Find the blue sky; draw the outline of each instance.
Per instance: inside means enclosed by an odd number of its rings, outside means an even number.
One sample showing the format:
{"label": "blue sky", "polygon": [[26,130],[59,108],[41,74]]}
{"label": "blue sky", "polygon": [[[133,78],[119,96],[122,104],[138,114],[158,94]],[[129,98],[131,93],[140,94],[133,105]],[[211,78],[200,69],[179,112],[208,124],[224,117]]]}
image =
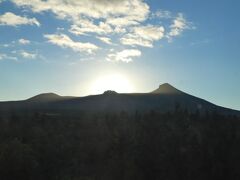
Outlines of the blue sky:
{"label": "blue sky", "polygon": [[174,0],[111,0],[91,0],[87,1],[81,0],[77,1],[51,0],[44,1],[38,0],[27,1],[23,0],[0,0],[0,101],[24,99],[43,92],[53,92],[63,95],[70,95],[81,96],[98,93],[110,88],[119,92],[149,92],[156,88],[162,83],[167,82],[184,91],[212,102],[216,104],[240,110],[240,24],[238,20],[240,3],[238,0],[212,0],[190,1],[184,0],[180,1]]}

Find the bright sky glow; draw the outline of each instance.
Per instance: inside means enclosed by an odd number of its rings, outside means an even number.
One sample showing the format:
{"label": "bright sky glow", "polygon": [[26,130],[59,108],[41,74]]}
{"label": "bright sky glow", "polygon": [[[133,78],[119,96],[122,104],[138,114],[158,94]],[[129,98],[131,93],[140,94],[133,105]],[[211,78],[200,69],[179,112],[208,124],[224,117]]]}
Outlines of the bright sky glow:
{"label": "bright sky glow", "polygon": [[[240,24],[238,20],[240,1],[236,0],[229,1],[225,0],[204,0],[198,1],[180,0],[30,0],[0,0],[0,100],[9,100],[24,99],[37,94],[47,92],[53,92],[62,95],[73,95],[82,96],[105,91],[111,89],[120,92],[148,92],[158,87],[160,83],[167,82],[182,90],[220,105],[240,110],[240,68]],[[116,84],[117,79],[120,83]]]}
{"label": "bright sky glow", "polygon": [[101,77],[97,78],[95,82],[94,81],[91,87],[91,94],[102,94],[104,91],[109,90],[113,90],[119,93],[129,93],[134,91],[133,84],[134,84],[133,82],[129,82],[129,78],[125,77],[124,75],[116,74],[111,74]]}

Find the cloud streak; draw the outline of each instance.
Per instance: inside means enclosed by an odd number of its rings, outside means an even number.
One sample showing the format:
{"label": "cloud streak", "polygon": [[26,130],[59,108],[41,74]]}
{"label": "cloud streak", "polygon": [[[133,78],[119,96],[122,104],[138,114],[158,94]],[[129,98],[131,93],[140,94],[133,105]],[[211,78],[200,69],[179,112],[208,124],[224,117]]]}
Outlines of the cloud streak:
{"label": "cloud streak", "polygon": [[26,7],[30,9],[34,12],[38,12],[50,11],[54,13],[58,18],[71,20],[76,24],[80,24],[83,17],[91,18],[96,19],[100,19],[109,20],[108,24],[111,24],[115,26],[119,26],[119,22],[121,22],[121,26],[132,24],[136,24],[145,20],[149,13],[149,7],[146,3],[141,0],[121,0],[123,1],[115,0],[110,1],[108,0],[87,0],[89,1],[81,0],[51,0],[47,1],[37,0],[28,1],[24,0],[12,0],[17,6],[22,7]]}
{"label": "cloud streak", "polygon": [[153,47],[153,42],[162,39],[164,36],[164,32],[165,30],[163,26],[158,26],[149,25],[145,26],[133,27],[132,32],[125,35],[120,39],[121,43],[125,45],[135,46],[152,47]]}
{"label": "cloud streak", "polygon": [[25,45],[30,44],[30,40],[24,39],[22,38],[18,40],[19,44]]}
{"label": "cloud streak", "polygon": [[61,47],[64,48],[69,48],[73,50],[73,51],[80,52],[86,52],[90,54],[91,54],[97,50],[99,49],[99,47],[91,43],[85,43],[73,41],[70,37],[64,34],[45,34],[44,36],[47,40],[48,38],[48,42]]}
{"label": "cloud streak", "polygon": [[20,54],[23,58],[30,59],[36,59],[37,55],[36,53],[32,53],[22,50],[20,53]]}
{"label": "cloud streak", "polygon": [[167,19],[169,19],[173,17],[172,13],[170,11],[164,10],[157,10],[156,12],[152,13],[152,18]]}
{"label": "cloud streak", "polygon": [[6,14],[0,15],[0,25],[14,26],[27,25],[33,25],[40,26],[40,24],[36,18],[29,18],[16,15],[14,15],[16,14],[9,12],[4,13]]}
{"label": "cloud streak", "polygon": [[189,29],[194,29],[193,25],[191,24],[193,23],[188,22],[182,13],[178,13],[177,17],[175,18],[170,26],[170,31],[168,35],[170,37],[172,37],[179,36],[184,30]]}
{"label": "cloud streak", "polygon": [[0,53],[0,61],[3,60],[17,60],[17,57],[6,55],[8,54]]}
{"label": "cloud streak", "polygon": [[107,44],[112,45],[114,43],[112,43],[110,38],[106,37],[98,37],[96,38],[103,42]]}
{"label": "cloud streak", "polygon": [[120,62],[118,61],[122,62],[126,62],[127,63],[132,62],[134,57],[140,57],[142,53],[141,52],[140,50],[136,49],[125,49],[125,50],[115,53],[113,53],[109,54],[107,60],[109,61]]}
{"label": "cloud streak", "polygon": [[112,33],[113,31],[112,27],[110,25],[103,22],[101,22],[98,24],[97,25],[95,24],[91,21],[84,19],[85,20],[81,20],[81,23],[79,22],[78,21],[79,25],[73,24],[75,25],[72,25],[69,31],[74,34],[77,35],[86,35],[88,33],[105,34]]}
{"label": "cloud streak", "polygon": [[[166,10],[158,10],[152,13],[149,4],[144,0],[85,0],[45,0],[33,0],[29,1],[23,0],[11,0],[16,6],[34,13],[41,13],[50,12],[55,15],[55,17],[61,20],[68,21],[70,25],[60,32],[56,28],[56,33],[42,35],[47,39],[49,43],[56,45],[63,48],[69,48],[76,52],[85,52],[88,54],[92,54],[101,48],[98,46],[89,42],[81,42],[75,41],[69,37],[69,32],[74,36],[87,36],[87,39],[93,38],[93,42],[97,39],[110,46],[114,44],[114,48],[119,49],[126,48],[125,54],[137,52],[130,48],[153,48],[156,43],[162,39],[166,39],[170,42],[174,38],[181,35],[186,29],[193,29],[192,24],[184,17],[183,13],[175,14]],[[106,55],[106,59],[112,58],[118,61],[129,62],[133,60],[133,58],[141,56],[141,51],[139,51],[135,57],[134,55],[123,58],[121,51],[115,54],[111,53]],[[34,18],[28,18],[30,24],[40,25],[40,23]],[[4,21],[5,25],[8,22]]]}

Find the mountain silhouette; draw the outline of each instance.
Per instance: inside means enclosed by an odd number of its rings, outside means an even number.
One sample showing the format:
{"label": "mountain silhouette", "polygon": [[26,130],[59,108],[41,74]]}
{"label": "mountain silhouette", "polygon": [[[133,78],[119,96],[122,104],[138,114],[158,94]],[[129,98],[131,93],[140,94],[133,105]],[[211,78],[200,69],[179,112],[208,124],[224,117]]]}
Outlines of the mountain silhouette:
{"label": "mountain silhouette", "polygon": [[176,108],[180,108],[186,110],[190,112],[194,112],[199,111],[200,113],[211,112],[216,112],[226,114],[240,115],[239,111],[234,110],[218,106],[200,98],[190,95],[181,91],[169,84],[166,83],[159,86],[159,88],[149,93],[117,93],[113,91],[105,91],[105,93],[98,95],[92,95],[84,97],[72,97],[60,96],[56,94],[52,93],[47,93],[38,95],[31,98],[23,101],[5,102],[0,102],[0,111],[9,111],[15,109],[25,109],[29,110],[33,109],[38,110],[53,111],[59,111],[66,110],[71,111],[73,110],[91,112],[120,112],[124,111],[129,113],[133,113],[137,111],[144,112],[153,110],[159,112],[173,112]]}
{"label": "mountain silhouette", "polygon": [[181,179],[190,180],[226,179],[231,180],[240,179],[239,167],[240,135],[240,112],[215,105],[207,101],[181,91],[169,84],[161,84],[158,89],[148,93],[132,93],[126,94],[108,90],[102,94],[83,97],[68,97],[50,93],[41,94],[22,101],[0,102],[0,155],[0,179],[7,180],[25,179],[44,180],[82,179],[127,180],[131,179],[146,180],[166,179],[177,180]]}
{"label": "mountain silhouette", "polygon": [[160,84],[159,88],[151,92],[151,93],[156,94],[179,94],[183,93],[183,92],[177,89],[171,85],[167,83],[165,83],[161,85]]}
{"label": "mountain silhouette", "polygon": [[62,97],[54,93],[43,93],[45,94],[40,94],[28,99],[27,101],[36,102],[44,102],[60,100]]}

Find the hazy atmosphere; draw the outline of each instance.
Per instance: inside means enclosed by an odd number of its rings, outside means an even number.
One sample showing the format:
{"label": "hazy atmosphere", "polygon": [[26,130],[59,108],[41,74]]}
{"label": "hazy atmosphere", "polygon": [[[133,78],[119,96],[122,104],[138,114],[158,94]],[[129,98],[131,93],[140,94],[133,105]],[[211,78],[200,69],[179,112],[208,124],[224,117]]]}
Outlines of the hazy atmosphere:
{"label": "hazy atmosphere", "polygon": [[239,8],[240,4],[239,0],[212,0],[190,1],[184,0],[180,1],[168,0],[134,0],[130,1],[124,0],[99,0],[77,1],[51,0],[47,1],[35,0],[30,1],[20,0],[0,0],[0,101],[25,99],[43,92],[52,92],[62,95],[68,95],[83,96],[91,94],[98,94],[110,89],[119,92],[148,92],[157,88],[159,84],[167,82],[191,94],[201,97],[219,105],[240,110],[240,73],[239,69],[240,65],[239,37],[240,25],[236,18],[240,16]]}
{"label": "hazy atmosphere", "polygon": [[0,0],[0,176],[0,180],[240,180],[240,47],[239,0],[32,0]]}

